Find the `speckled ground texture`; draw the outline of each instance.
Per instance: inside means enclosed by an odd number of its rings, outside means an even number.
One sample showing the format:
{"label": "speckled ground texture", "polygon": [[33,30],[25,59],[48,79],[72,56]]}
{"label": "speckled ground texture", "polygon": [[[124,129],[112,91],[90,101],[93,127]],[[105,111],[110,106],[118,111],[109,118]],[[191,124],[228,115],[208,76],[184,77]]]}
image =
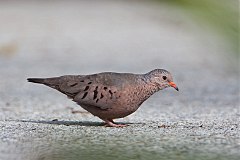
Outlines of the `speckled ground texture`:
{"label": "speckled ground texture", "polygon": [[[100,1],[36,2],[26,1],[16,2],[0,1],[0,8],[0,148],[0,160],[59,160],[92,159],[105,160],[112,159],[116,160],[125,159],[159,160],[168,159],[201,159],[205,160],[216,159],[220,160],[229,159],[240,159],[240,145],[239,80],[238,59],[232,50],[228,49],[225,42],[208,29],[195,24],[181,12],[167,5],[147,2],[125,1]],[[145,73],[155,68],[165,68],[173,73],[175,81],[179,85],[180,93],[170,88],[159,92],[155,94],[143,104],[137,112],[125,118],[116,121],[130,124],[127,128],[106,128],[98,118],[86,113],[77,105],[60,93],[44,86],[27,83],[26,77],[48,77],[69,74],[87,74],[107,71]],[[84,112],[73,115],[71,109]]]}

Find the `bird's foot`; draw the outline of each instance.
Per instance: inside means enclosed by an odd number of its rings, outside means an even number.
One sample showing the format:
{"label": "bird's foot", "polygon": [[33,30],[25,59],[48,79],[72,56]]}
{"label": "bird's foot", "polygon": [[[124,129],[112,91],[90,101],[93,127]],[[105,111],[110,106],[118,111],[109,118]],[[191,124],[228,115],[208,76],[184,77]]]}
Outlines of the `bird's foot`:
{"label": "bird's foot", "polygon": [[105,120],[106,124],[103,126],[108,127],[125,127],[129,125],[123,124],[117,124],[112,121],[114,120]]}

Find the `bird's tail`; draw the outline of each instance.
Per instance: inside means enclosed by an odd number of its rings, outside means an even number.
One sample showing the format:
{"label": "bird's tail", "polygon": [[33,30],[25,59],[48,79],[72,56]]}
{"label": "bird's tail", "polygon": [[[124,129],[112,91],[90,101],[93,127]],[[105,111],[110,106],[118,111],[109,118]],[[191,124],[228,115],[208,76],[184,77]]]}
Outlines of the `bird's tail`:
{"label": "bird's tail", "polygon": [[28,82],[37,83],[44,84],[44,80],[46,79],[43,78],[28,78],[28,80],[27,78]]}
{"label": "bird's tail", "polygon": [[43,84],[52,88],[56,89],[60,88],[59,87],[61,77],[54,77],[52,78],[29,78],[27,79],[28,81],[29,82]]}

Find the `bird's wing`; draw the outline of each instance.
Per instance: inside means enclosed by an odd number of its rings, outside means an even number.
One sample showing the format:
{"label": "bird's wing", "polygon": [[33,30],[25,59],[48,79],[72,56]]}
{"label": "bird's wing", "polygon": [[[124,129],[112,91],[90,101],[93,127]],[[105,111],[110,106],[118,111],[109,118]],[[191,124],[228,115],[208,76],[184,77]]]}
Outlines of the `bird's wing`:
{"label": "bird's wing", "polygon": [[120,96],[120,92],[121,88],[119,82],[116,82],[116,80],[107,74],[97,74],[93,75],[81,76],[73,78],[65,77],[63,75],[62,80],[59,81],[59,87],[56,89],[65,94],[79,104],[95,106],[95,107],[99,107],[101,109],[108,109],[112,107]]}

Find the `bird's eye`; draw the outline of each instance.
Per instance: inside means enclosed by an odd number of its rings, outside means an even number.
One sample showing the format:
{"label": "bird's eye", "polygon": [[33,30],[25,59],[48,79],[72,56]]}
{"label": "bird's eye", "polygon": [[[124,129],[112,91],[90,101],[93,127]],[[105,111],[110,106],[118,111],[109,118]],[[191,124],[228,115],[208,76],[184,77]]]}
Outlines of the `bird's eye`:
{"label": "bird's eye", "polygon": [[164,81],[165,80],[168,78],[165,76],[162,77]]}

